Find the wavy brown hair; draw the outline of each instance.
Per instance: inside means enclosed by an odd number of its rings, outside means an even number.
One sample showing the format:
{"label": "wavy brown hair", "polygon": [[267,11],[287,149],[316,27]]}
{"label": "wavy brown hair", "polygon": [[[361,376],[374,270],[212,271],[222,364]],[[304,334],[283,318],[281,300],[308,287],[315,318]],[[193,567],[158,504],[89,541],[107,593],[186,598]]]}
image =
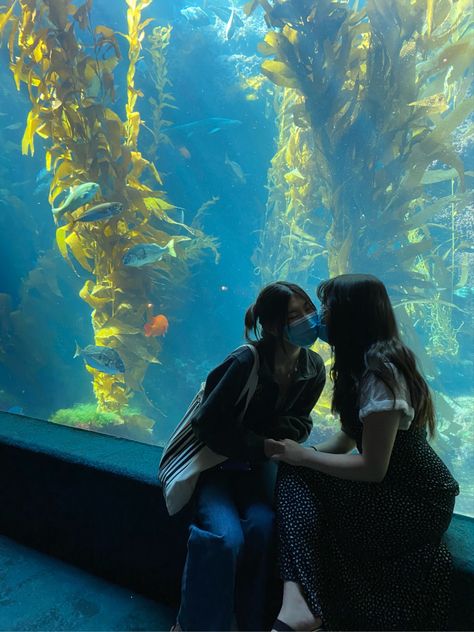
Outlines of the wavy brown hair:
{"label": "wavy brown hair", "polygon": [[317,295],[322,304],[323,314],[327,327],[329,342],[334,350],[334,360],[331,372],[334,385],[332,404],[333,411],[340,414],[342,422],[344,415],[354,415],[357,410],[361,379],[370,372],[384,382],[395,399],[396,379],[389,363],[393,364],[405,378],[415,413],[413,425],[421,428],[427,426],[430,436],[435,433],[435,418],[433,402],[428,386],[417,367],[416,359],[412,351],[401,341],[393,309],[384,284],[373,275],[345,274],[323,282],[318,286]]}

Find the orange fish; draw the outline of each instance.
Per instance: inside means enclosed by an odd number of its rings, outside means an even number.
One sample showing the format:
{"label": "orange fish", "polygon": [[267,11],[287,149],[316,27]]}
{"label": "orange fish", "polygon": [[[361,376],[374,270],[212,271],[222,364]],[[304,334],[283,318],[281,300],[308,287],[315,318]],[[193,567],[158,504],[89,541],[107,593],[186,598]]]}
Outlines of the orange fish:
{"label": "orange fish", "polygon": [[151,320],[144,325],[145,336],[149,337],[152,336],[165,336],[168,329],[169,323],[167,318],[163,314],[159,314],[159,315],[152,317]]}
{"label": "orange fish", "polygon": [[191,158],[191,154],[188,148],[184,146],[180,146],[178,149],[179,152],[185,160],[190,160]]}

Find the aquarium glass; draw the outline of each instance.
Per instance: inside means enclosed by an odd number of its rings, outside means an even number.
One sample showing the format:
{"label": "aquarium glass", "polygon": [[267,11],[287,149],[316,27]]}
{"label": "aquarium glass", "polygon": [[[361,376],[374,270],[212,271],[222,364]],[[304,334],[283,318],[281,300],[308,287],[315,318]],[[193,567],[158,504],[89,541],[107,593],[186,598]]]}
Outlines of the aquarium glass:
{"label": "aquarium glass", "polygon": [[[368,2],[289,0],[67,0],[4,0],[0,9],[0,134],[3,158],[0,164],[0,411],[163,446],[209,371],[242,342],[244,313],[264,284],[283,278],[300,284],[313,296],[320,280],[346,272],[373,273],[387,285],[405,342],[415,351],[435,398],[439,428],[433,444],[456,475],[462,489],[456,510],[474,516],[473,333],[474,296],[473,135],[473,10],[471,0],[380,0]],[[313,440],[326,436],[339,426],[330,413],[330,381],[314,412]],[[330,349],[322,343],[315,344],[330,369]]]}

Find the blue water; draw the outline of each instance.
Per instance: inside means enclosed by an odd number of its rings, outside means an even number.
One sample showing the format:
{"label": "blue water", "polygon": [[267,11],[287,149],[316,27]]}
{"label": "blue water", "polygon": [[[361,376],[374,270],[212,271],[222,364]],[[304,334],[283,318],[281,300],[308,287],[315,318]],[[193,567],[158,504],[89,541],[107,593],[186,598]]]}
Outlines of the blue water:
{"label": "blue water", "polygon": [[[252,259],[261,237],[268,198],[267,173],[276,149],[276,117],[270,99],[249,100],[239,80],[257,74],[262,59],[256,47],[268,30],[258,10],[228,42],[223,38],[224,23],[213,17],[209,26],[193,26],[180,12],[194,3],[183,0],[159,0],[143,11],[143,18],[154,17],[152,26],[172,24],[173,29],[166,59],[175,109],[166,109],[163,116],[178,128],[169,132],[171,143],[160,145],[155,156],[147,153],[153,138],[145,127],[140,130],[139,150],[154,162],[162,177],[168,200],[183,210],[182,220],[190,225],[200,205],[218,197],[201,219],[203,231],[217,239],[220,258],[218,264],[209,250],[192,267],[191,275],[184,284],[157,285],[149,300],[155,304],[164,299],[159,309],[169,319],[169,331],[161,341],[160,364],[150,364],[143,382],[146,398],[138,392],[130,404],[156,423],[147,440],[161,444],[166,439],[209,370],[242,341],[244,313],[263,283]],[[89,275],[76,264],[76,275],[61,257],[54,240],[55,229],[48,201],[47,178],[36,180],[44,167],[45,142],[37,137],[35,156],[21,155],[21,141],[30,104],[24,83],[18,93],[8,66],[8,52],[4,45],[0,52],[0,136],[4,159],[0,167],[0,409],[49,420],[57,410],[95,402],[90,377],[81,360],[73,359],[75,344],[94,344],[90,307],[77,295]],[[423,367],[432,386],[457,405],[457,418],[473,404],[472,384],[474,377],[472,327],[474,310],[473,255],[468,253],[469,269],[465,293],[455,296],[451,327],[458,330],[459,353],[454,357],[433,358],[433,367]],[[95,0],[92,12],[93,25],[102,24],[122,33],[127,30],[125,2]],[[152,108],[148,100],[153,94],[151,55],[145,50],[137,67],[136,85],[143,93],[136,103],[143,121],[150,127]],[[114,74],[117,99],[110,107],[123,119],[126,96],[127,47],[124,39],[118,36],[122,59]],[[323,258],[310,276],[301,271],[293,277],[313,295],[316,283],[327,275],[327,260]],[[215,118],[241,122],[209,134],[209,128],[197,129],[191,134],[179,126]],[[462,467],[457,454],[467,440],[465,432],[456,444],[454,430],[448,428],[445,442],[450,443],[452,468]],[[433,245],[443,256],[449,219],[432,229]],[[460,149],[466,171],[474,168],[473,143]],[[330,221],[326,208],[314,208],[314,214],[328,223],[317,237],[323,240]],[[472,206],[465,209],[466,235],[474,236]],[[430,345],[430,333],[418,322],[415,327],[423,345]],[[227,161],[237,162],[245,175],[245,182],[237,176]],[[448,185],[431,189],[432,196],[449,194]],[[229,7],[227,0],[214,0],[216,6]],[[464,462],[473,470],[472,457],[466,454]],[[206,8],[207,2],[196,0],[195,5]],[[179,210],[169,214],[179,220]],[[378,274],[379,270],[356,270]]]}

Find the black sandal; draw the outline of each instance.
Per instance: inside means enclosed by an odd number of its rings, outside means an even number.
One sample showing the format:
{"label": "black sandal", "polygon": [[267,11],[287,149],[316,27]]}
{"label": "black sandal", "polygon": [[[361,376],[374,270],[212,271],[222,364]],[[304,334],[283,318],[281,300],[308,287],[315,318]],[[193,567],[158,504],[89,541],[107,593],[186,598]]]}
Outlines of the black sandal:
{"label": "black sandal", "polygon": [[283,621],[279,619],[276,619],[272,626],[272,629],[278,632],[295,632],[294,629],[287,624]]}
{"label": "black sandal", "polygon": [[[272,630],[274,630],[277,632],[296,632],[294,628],[290,627],[288,624],[283,621],[279,619],[276,619],[272,626]],[[325,630],[324,624],[322,622],[321,625],[314,629],[312,632],[323,631]]]}

